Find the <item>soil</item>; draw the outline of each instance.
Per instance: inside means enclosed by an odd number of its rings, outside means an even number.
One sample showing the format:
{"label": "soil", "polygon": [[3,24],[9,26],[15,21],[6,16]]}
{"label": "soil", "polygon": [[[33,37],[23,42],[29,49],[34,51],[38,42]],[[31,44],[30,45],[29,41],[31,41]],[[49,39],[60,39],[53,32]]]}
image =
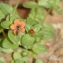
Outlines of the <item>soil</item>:
{"label": "soil", "polygon": [[[45,21],[50,23],[51,24],[55,27],[56,31],[54,38],[49,40],[45,42],[45,46],[49,49],[48,50],[46,53],[38,55],[39,58],[45,62],[43,63],[63,63],[63,2],[58,6],[61,6],[62,10],[62,15],[58,15],[53,9],[52,12],[52,16],[50,13],[45,20]],[[21,16],[19,17],[26,18],[28,16],[29,10],[30,9],[19,9],[17,10],[19,15]],[[12,58],[11,59],[11,54],[0,53],[0,56],[4,56],[6,59],[6,63],[9,63]],[[31,63],[32,59],[31,58],[30,63]]]}

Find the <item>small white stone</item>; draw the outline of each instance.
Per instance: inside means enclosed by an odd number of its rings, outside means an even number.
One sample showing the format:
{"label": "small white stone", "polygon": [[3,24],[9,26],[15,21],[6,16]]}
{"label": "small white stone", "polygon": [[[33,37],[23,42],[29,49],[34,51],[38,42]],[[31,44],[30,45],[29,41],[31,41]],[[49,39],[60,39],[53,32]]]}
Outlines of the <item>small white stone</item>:
{"label": "small white stone", "polygon": [[61,24],[57,23],[59,24],[52,24],[52,26],[56,29],[60,29],[61,28]]}
{"label": "small white stone", "polygon": [[53,60],[57,61],[58,59],[58,57],[54,55],[52,55],[49,59],[49,60]]}

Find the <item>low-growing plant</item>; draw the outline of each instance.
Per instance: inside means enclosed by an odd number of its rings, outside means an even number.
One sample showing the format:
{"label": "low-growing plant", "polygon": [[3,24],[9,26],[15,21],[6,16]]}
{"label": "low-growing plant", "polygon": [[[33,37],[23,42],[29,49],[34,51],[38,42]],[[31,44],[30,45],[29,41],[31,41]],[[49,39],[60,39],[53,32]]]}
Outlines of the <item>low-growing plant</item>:
{"label": "low-growing plant", "polygon": [[[17,8],[20,0],[18,0],[17,4],[14,6],[13,7],[11,2],[11,5],[9,5],[5,3],[0,2],[0,33],[2,33],[4,37],[1,37],[0,40],[0,52],[11,53],[12,55],[12,59],[11,63],[28,63],[29,57],[31,57],[35,59],[35,63],[43,63],[42,60],[41,60],[38,58],[37,57],[38,54],[42,54],[46,52],[47,50],[46,46],[44,46],[45,41],[50,39],[54,37],[55,30],[51,24],[44,22],[48,14],[50,13],[51,9],[55,10],[57,13],[61,15],[62,14],[61,9],[59,6],[59,2],[60,4],[61,0],[39,0],[36,2],[32,1],[26,2],[23,4],[23,7],[31,9],[29,14],[27,18],[25,19],[20,17],[17,12]],[[4,58],[1,57],[0,59],[0,63],[4,63],[5,59],[4,61]],[[45,12],[45,8],[48,9],[47,15]],[[7,30],[7,32],[4,31]]]}

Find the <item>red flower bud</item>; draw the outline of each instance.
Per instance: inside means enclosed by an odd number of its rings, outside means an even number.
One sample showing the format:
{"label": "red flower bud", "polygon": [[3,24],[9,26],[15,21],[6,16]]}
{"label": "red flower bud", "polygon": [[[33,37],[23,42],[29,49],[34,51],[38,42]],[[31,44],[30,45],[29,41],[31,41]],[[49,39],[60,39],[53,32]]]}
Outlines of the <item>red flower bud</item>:
{"label": "red flower bud", "polygon": [[34,32],[33,28],[32,30],[31,28],[30,33],[33,34]]}

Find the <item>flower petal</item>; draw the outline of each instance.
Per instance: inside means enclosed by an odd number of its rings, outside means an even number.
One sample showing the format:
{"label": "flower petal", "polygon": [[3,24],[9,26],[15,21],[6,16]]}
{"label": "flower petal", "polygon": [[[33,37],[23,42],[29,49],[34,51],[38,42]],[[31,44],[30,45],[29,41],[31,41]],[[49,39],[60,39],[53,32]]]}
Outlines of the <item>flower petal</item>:
{"label": "flower petal", "polygon": [[19,19],[15,19],[14,22],[14,24],[20,24],[21,23]]}
{"label": "flower petal", "polygon": [[16,25],[14,24],[13,23],[10,27],[11,30],[15,30],[16,29]]}
{"label": "flower petal", "polygon": [[20,31],[20,32],[24,33],[25,32],[25,28],[21,28]]}
{"label": "flower petal", "polygon": [[26,23],[22,21],[21,24],[22,29],[26,24]]}

